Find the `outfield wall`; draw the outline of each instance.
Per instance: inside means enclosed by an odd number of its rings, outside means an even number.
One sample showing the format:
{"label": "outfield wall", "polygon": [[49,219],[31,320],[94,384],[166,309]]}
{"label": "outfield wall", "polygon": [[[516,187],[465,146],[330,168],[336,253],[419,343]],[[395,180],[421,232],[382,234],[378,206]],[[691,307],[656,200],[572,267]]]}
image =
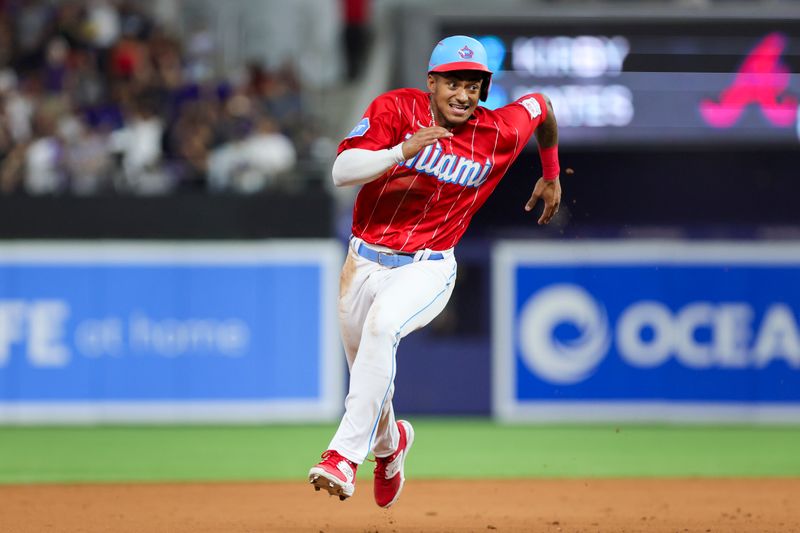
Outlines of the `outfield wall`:
{"label": "outfield wall", "polygon": [[[433,323],[403,340],[398,352],[395,409],[402,414],[492,415],[504,421],[800,422],[800,246],[789,243],[666,241],[558,241],[528,240],[464,245],[459,248],[459,280],[448,308]],[[335,319],[338,274],[345,247],[333,240],[275,241],[251,242],[25,242],[0,244],[0,423],[223,422],[335,421],[341,413],[346,383],[345,366]]]}
{"label": "outfield wall", "polygon": [[313,421],[336,419],[342,410],[344,367],[335,319],[338,271],[343,257],[342,246],[330,239],[239,243],[117,242],[0,243],[0,422],[11,423]]}
{"label": "outfield wall", "polygon": [[493,255],[493,413],[505,421],[601,421],[606,420],[673,421],[800,422],[800,246],[793,244],[729,242],[645,241],[538,243],[509,241],[497,243]]}

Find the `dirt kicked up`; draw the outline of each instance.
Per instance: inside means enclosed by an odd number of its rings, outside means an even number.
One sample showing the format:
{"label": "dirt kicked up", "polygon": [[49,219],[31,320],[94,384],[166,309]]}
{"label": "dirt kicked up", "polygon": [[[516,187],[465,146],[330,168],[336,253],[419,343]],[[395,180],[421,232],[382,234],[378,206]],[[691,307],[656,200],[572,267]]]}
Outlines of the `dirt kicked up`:
{"label": "dirt kicked up", "polygon": [[369,480],[359,480],[354,497],[342,502],[301,482],[292,483],[27,485],[0,485],[0,531],[7,533],[149,533],[374,532],[504,531],[509,532],[596,532],[743,533],[800,531],[800,479],[589,479],[575,480],[430,481],[410,479],[399,502],[392,509],[379,509],[373,502]]}

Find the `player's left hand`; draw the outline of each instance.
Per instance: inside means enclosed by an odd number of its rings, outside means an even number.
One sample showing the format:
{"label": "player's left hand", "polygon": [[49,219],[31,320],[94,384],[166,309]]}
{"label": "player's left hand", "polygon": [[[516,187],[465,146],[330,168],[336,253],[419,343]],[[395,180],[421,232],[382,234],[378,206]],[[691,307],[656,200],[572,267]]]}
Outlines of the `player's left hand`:
{"label": "player's left hand", "polygon": [[535,185],[534,189],[530,198],[525,206],[525,211],[531,211],[536,205],[541,198],[544,202],[544,209],[542,214],[538,221],[538,225],[548,224],[552,218],[558,211],[561,200],[561,188],[559,179],[551,180],[546,180],[539,178]]}

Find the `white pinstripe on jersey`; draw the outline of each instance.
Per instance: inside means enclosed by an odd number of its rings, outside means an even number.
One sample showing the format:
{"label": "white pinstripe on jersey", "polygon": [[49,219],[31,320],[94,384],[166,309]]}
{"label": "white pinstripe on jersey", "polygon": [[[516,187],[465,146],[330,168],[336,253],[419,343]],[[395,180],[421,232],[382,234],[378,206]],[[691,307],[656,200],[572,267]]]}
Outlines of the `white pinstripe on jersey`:
{"label": "white pinstripe on jersey", "polygon": [[[388,185],[390,180],[386,179],[378,199],[375,203],[369,217],[367,223],[367,227],[371,223],[379,202],[383,195]],[[395,96],[395,102],[398,112],[399,116],[402,117],[402,110],[399,102],[399,98]],[[412,99],[412,119],[411,124],[414,124],[413,118],[415,118],[415,105],[416,101]],[[395,166],[389,176],[393,176],[401,167]],[[383,236],[386,232],[385,230]]]}
{"label": "white pinstripe on jersey", "polygon": [[[463,189],[462,189],[448,212],[442,221],[437,226],[429,239],[424,243],[423,249],[431,239],[432,241],[436,236],[442,224],[442,223],[446,222],[449,216],[450,212],[460,196],[463,192]],[[471,146],[470,148],[471,152],[470,159],[474,159],[474,145],[475,137],[479,121],[476,118],[473,128],[473,132],[471,140]],[[497,142],[497,137],[495,143],[495,149]],[[478,189],[476,188],[476,194]]]}
{"label": "white pinstripe on jersey", "polygon": [[[449,219],[450,214],[460,198],[464,191],[464,188],[462,188],[450,207],[450,208],[445,216],[430,238],[431,241],[435,238],[441,225]],[[492,151],[491,161],[492,167],[490,168],[494,168],[495,158],[495,153],[499,138],[499,128],[496,122],[493,121],[496,132],[495,142]],[[475,131],[474,129],[472,140],[471,152],[474,158],[474,143]],[[477,196],[478,191],[477,187],[475,193]],[[487,181],[489,177],[488,174],[486,177]],[[453,247],[452,245],[447,248]],[[477,123],[475,127],[477,129]],[[474,204],[474,197],[473,202]]]}
{"label": "white pinstripe on jersey", "polygon": [[[469,207],[465,209],[461,219],[456,227],[462,226],[467,215],[476,201],[478,194],[478,190],[476,187],[475,193]],[[515,144],[513,153],[516,153],[519,139],[519,130],[514,126],[515,136]],[[498,139],[496,135],[495,146],[492,155],[492,164],[494,167],[495,155],[494,151],[496,148]],[[513,160],[514,159],[510,159],[505,171],[499,175],[504,176]],[[450,247],[454,247],[458,239],[458,235],[457,233]],[[494,125],[497,129],[497,135],[499,135],[499,129],[495,121]]]}
{"label": "white pinstripe on jersey", "polygon": [[388,230],[391,226],[398,213],[403,202],[416,181],[419,178],[420,174],[416,173],[413,180],[411,182],[402,197],[398,203],[396,208],[389,222],[385,228],[380,239],[374,244],[380,244],[383,240]]}
{"label": "white pinstripe on jersey", "polygon": [[[403,202],[419,176],[418,172],[411,182],[397,205],[392,217],[384,229],[379,240],[375,244],[379,244],[383,241],[397,214]],[[415,122],[415,105],[416,101],[412,99],[412,115],[410,123],[412,127]],[[399,98],[395,96],[395,102],[400,116],[402,117],[402,110],[399,102]],[[390,180],[387,179],[381,192],[380,198],[383,198],[383,193]],[[402,167],[400,166],[396,166],[390,175],[394,175],[395,172]],[[373,207],[373,215],[375,210]]]}

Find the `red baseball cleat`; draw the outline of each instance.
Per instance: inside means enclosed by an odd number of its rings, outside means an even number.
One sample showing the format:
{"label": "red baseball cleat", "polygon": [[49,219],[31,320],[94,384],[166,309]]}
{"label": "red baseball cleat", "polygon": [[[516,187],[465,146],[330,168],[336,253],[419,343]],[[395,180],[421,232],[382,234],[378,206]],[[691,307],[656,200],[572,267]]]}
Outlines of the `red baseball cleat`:
{"label": "red baseball cleat", "polygon": [[384,508],[389,507],[395,503],[399,497],[404,484],[404,462],[414,440],[414,433],[413,428],[409,422],[404,420],[398,420],[397,424],[400,434],[400,441],[397,449],[391,456],[381,458],[376,456],[376,465],[374,471],[374,495],[377,505]]}
{"label": "red baseball cleat", "polygon": [[327,450],[322,455],[322,461],[310,469],[308,476],[310,484],[314,485],[316,492],[324,488],[331,495],[339,496],[339,500],[344,500],[354,494],[354,481],[358,465],[342,456],[334,450]]}

